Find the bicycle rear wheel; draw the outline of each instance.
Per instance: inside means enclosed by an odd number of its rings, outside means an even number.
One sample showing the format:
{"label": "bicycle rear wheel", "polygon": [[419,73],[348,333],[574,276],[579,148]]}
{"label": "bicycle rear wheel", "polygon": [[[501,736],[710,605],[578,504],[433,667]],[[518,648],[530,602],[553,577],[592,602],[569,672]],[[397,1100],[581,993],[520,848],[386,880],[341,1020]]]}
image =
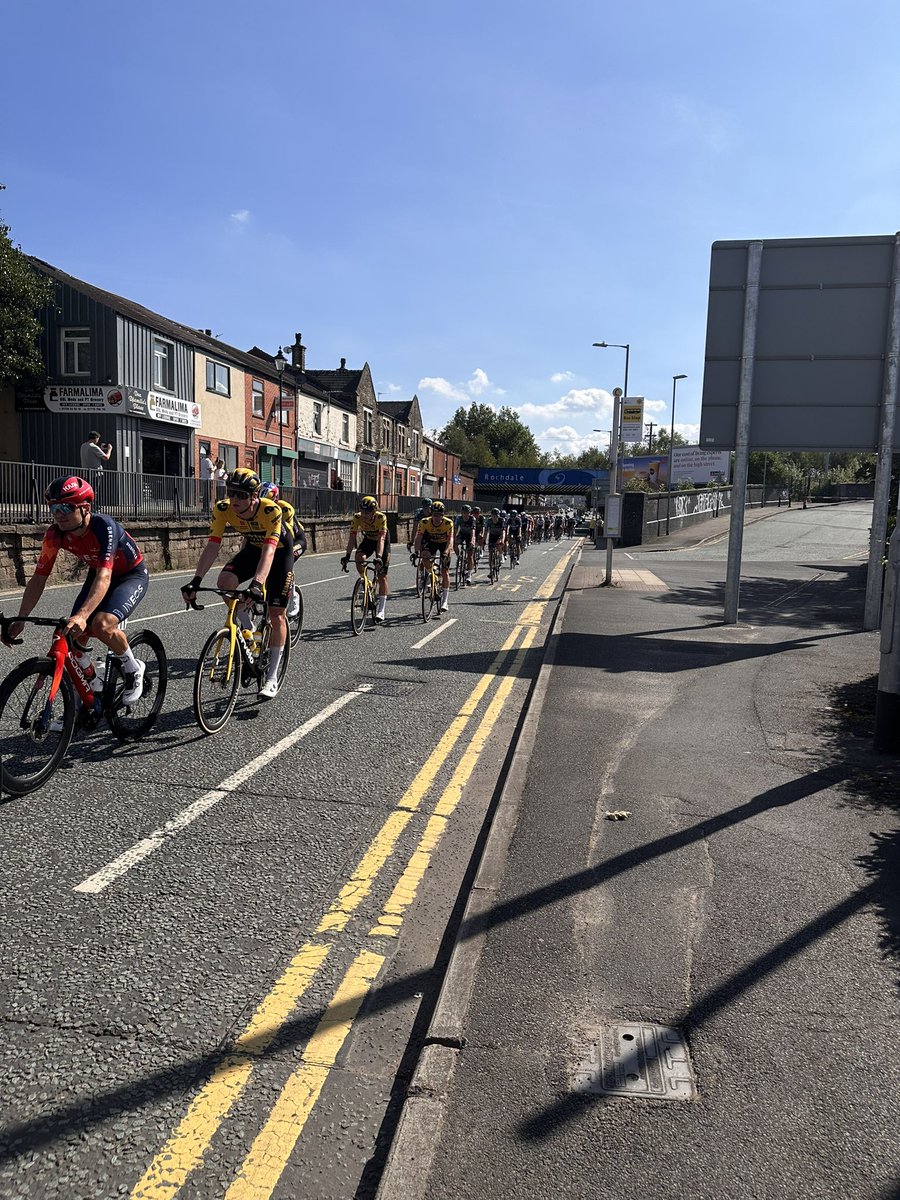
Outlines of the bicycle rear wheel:
{"label": "bicycle rear wheel", "polygon": [[108,723],[115,736],[122,740],[138,739],[146,734],[154,725],[162,708],[167,686],[167,655],[159,636],[146,629],[129,639],[129,644],[136,658],[145,664],[142,697],[130,705],[125,705],[121,699],[125,683],[120,660],[114,655],[107,656],[107,670],[113,672],[113,679],[104,685],[104,699]]}
{"label": "bicycle rear wheel", "polygon": [[457,591],[465,585],[466,563],[465,550],[463,554],[457,555],[456,564],[454,575],[454,589]]}
{"label": "bicycle rear wheel", "polygon": [[0,791],[20,795],[40,787],[53,775],[69,747],[73,734],[76,716],[75,694],[70,681],[64,674],[52,703],[49,696],[54,669],[54,660],[34,658],[19,665],[7,677],[0,688]]}
{"label": "bicycle rear wheel", "polygon": [[240,651],[236,643],[229,670],[229,657],[231,638],[228,629],[222,629],[211,634],[204,645],[195,672],[193,695],[194,712],[200,728],[207,734],[215,734],[226,725],[235,707],[241,679],[241,664]]}
{"label": "bicycle rear wheel", "polygon": [[304,609],[302,591],[296,584],[296,600],[298,605],[296,613],[292,616],[287,617],[290,644],[292,648],[298,644],[302,630]]}
{"label": "bicycle rear wheel", "polygon": [[356,581],[353,588],[351,599],[351,624],[354,635],[359,635],[364,629],[368,607],[367,582],[361,575]]}

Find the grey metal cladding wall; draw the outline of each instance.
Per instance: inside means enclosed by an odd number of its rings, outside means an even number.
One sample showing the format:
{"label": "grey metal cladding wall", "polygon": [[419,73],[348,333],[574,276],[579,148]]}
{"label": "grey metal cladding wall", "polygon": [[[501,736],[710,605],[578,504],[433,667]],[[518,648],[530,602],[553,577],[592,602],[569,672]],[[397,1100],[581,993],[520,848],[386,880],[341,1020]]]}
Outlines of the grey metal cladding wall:
{"label": "grey metal cladding wall", "polygon": [[[118,372],[117,341],[115,314],[107,306],[64,283],[55,282],[56,307],[45,308],[41,345],[50,378],[56,380],[63,380],[60,329],[71,326],[84,326],[90,330],[91,348],[91,374],[89,382],[103,382],[108,378],[111,383],[123,382]],[[69,377],[72,382],[83,382],[81,378]]]}
{"label": "grey metal cladding wall", "polygon": [[153,374],[153,344],[156,337],[175,346],[174,361],[175,368],[174,395],[187,400],[194,400],[193,350],[190,346],[122,316],[118,316],[122,361],[120,366],[121,382],[148,389],[154,389]]}
{"label": "grey metal cladding wall", "polygon": [[[891,236],[826,239],[786,239],[763,243],[750,421],[750,447],[755,450],[873,450],[877,445],[895,239]],[[723,242],[712,246],[705,366],[702,399],[700,444],[706,448],[731,449],[735,444],[749,242]]]}

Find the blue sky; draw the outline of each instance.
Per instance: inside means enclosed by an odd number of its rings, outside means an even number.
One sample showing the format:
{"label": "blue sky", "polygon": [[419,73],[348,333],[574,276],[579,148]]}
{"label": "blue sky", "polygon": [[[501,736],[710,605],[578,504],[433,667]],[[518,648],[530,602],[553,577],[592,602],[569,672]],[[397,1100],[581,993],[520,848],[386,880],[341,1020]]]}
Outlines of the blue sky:
{"label": "blue sky", "polygon": [[383,399],[419,397],[426,426],[438,428],[471,399],[515,408],[546,450],[606,443],[612,388],[623,383],[624,351],[593,349],[594,342],[631,343],[629,393],[647,397],[646,418],[669,425],[673,374],[688,375],[678,386],[676,428],[695,441],[701,397],[710,247],[718,239],[891,234],[900,226],[900,6],[893,0],[754,2],[526,0],[319,0],[100,2],[9,0],[4,4],[0,209],[21,248],[69,272],[240,347],[276,348],[301,331],[311,368],[369,365]]}

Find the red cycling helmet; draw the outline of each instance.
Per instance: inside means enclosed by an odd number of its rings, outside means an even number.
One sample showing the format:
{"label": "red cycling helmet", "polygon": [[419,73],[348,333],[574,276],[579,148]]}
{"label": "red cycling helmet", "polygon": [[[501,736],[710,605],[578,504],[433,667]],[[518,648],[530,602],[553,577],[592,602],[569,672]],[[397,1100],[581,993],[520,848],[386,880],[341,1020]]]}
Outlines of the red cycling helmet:
{"label": "red cycling helmet", "polygon": [[48,503],[66,502],[78,505],[94,501],[94,490],[90,483],[76,475],[58,477],[53,480],[45,490],[44,497]]}

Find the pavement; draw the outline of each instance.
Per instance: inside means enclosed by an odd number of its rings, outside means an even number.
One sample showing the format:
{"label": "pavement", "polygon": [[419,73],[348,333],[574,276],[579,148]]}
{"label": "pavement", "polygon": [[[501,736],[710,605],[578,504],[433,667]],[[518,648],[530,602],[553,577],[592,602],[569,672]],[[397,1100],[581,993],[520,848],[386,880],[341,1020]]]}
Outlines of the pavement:
{"label": "pavement", "polygon": [[[886,1199],[900,1195],[898,1010],[900,779],[897,762],[871,748],[880,635],[861,632],[865,568],[825,570],[801,582],[772,566],[751,615],[728,627],[710,598],[711,564],[696,565],[696,587],[671,551],[727,535],[721,517],[678,532],[651,553],[615,554],[614,588],[600,586],[606,554],[587,543],[568,580],[455,941],[446,977],[400,1117],[378,1193],[379,1200],[583,1197]],[[778,514],[765,509],[747,512],[748,523]]]}

